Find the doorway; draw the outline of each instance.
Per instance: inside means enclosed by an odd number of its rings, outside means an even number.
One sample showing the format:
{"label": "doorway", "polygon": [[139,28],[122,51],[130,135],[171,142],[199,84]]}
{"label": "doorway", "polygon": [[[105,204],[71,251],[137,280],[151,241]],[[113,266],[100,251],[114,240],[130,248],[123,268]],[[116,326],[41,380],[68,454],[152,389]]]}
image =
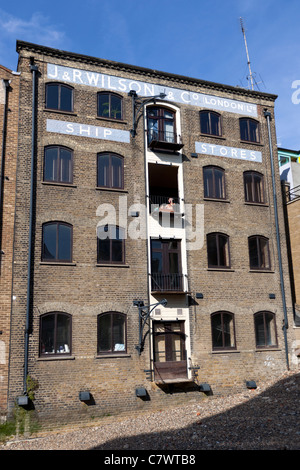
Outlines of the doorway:
{"label": "doorway", "polygon": [[158,321],[153,323],[153,335],[154,357],[154,373],[156,381],[164,381],[180,379],[187,379],[187,365],[185,339],[184,326],[184,321]]}

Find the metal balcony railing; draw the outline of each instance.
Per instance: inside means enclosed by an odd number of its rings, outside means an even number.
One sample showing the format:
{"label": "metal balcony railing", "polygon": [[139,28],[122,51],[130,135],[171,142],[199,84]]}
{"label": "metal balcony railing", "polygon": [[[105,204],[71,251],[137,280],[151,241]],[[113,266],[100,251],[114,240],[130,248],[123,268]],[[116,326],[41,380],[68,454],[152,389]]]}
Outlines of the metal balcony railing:
{"label": "metal balcony railing", "polygon": [[286,191],[286,201],[288,202],[299,198],[300,196],[300,185],[298,185],[291,189],[288,188]]}
{"label": "metal balcony railing", "polygon": [[184,292],[184,278],[183,274],[173,273],[165,274],[155,273],[151,273],[151,288],[152,292]]}
{"label": "metal balcony railing", "polygon": [[183,146],[182,140],[180,135],[178,135],[172,131],[158,131],[153,129],[149,129],[147,133],[148,140],[148,144],[150,148],[158,148],[165,149],[178,150],[182,148]]}
{"label": "metal balcony railing", "polygon": [[163,212],[176,213],[180,212],[180,201],[178,197],[174,197],[155,195],[150,195],[149,200],[150,213],[159,212]]}

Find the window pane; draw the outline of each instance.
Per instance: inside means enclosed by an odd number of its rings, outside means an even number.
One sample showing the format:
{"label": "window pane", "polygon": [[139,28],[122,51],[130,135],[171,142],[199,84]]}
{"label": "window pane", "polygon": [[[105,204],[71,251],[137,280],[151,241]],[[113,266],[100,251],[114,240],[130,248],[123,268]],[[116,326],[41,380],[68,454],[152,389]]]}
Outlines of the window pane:
{"label": "window pane", "polygon": [[69,353],[70,351],[70,322],[71,320],[69,316],[60,314],[57,314],[57,324],[56,329],[57,327],[56,336],[56,353]]}
{"label": "window pane", "polygon": [[220,120],[219,116],[213,113],[210,113],[211,127],[211,129],[210,130],[212,135],[216,135],[219,136],[220,134],[220,126],[219,124]]}
{"label": "window pane", "polygon": [[220,266],[229,266],[228,246],[228,241],[227,237],[221,236],[219,236],[219,262]]}
{"label": "window pane", "polygon": [[270,313],[266,312],[265,313],[265,317],[266,337],[266,345],[270,346],[272,345],[276,345],[276,341],[275,324],[274,315]]}
{"label": "window pane", "polygon": [[234,341],[233,324],[233,320],[232,315],[224,313],[223,314],[223,319],[224,339],[224,347],[233,347],[234,345]]}
{"label": "window pane", "polygon": [[63,149],[60,149],[60,165],[59,180],[62,182],[71,183],[72,181],[72,154],[73,153],[66,149],[61,148]]}
{"label": "window pane", "polygon": [[216,314],[211,317],[212,328],[212,335],[213,347],[217,348],[221,348],[223,347],[222,328],[222,319],[221,314]]}
{"label": "window pane", "polygon": [[179,258],[178,253],[170,252],[169,255],[169,273],[171,274],[175,273],[173,274],[179,273]]}
{"label": "window pane", "polygon": [[215,185],[215,192],[214,197],[220,199],[225,197],[224,184],[224,175],[223,171],[218,169],[214,169]]}
{"label": "window pane", "polygon": [[57,181],[58,177],[58,149],[55,147],[51,148],[49,148],[45,150],[45,154],[44,173],[44,177],[45,181]]}
{"label": "window pane", "polygon": [[213,169],[211,168],[205,168],[204,171],[204,196],[207,197],[213,197]]}
{"label": "window pane", "polygon": [[112,245],[112,261],[115,262],[120,262],[120,264],[123,260],[123,250],[122,248],[123,244],[122,240],[113,240],[111,241]]}
{"label": "window pane", "polygon": [[262,203],[263,201],[263,192],[262,177],[259,175],[253,175],[253,182],[254,198],[253,198],[255,202]]}
{"label": "window pane", "polygon": [[252,190],[252,175],[248,173],[247,172],[244,176],[245,197],[245,200],[248,202],[253,202],[254,200]]}
{"label": "window pane", "polygon": [[58,228],[58,259],[61,260],[71,261],[71,227],[61,224],[60,224]]}
{"label": "window pane", "polygon": [[165,121],[164,124],[164,140],[168,142],[174,142],[174,126],[173,122],[167,121]]}
{"label": "window pane", "polygon": [[43,228],[43,249],[42,258],[45,260],[51,260],[56,259],[56,254],[57,232],[57,225],[55,224],[48,224],[50,225],[45,225]]}
{"label": "window pane", "polygon": [[241,140],[249,140],[248,130],[248,126],[247,125],[248,121],[246,120],[240,120],[240,134]]}
{"label": "window pane", "polygon": [[60,88],[61,89],[60,92],[61,93],[60,98],[60,110],[65,111],[72,111],[73,107],[72,102],[72,97],[73,91],[71,88],[61,85]]}
{"label": "window pane", "polygon": [[249,120],[249,140],[253,142],[258,142],[258,126],[256,122]]}
{"label": "window pane", "polygon": [[266,269],[270,267],[269,264],[268,242],[268,240],[261,238],[259,239],[260,257],[260,266],[262,269]]}
{"label": "window pane", "polygon": [[104,154],[106,155],[99,155],[98,158],[98,186],[101,187],[99,186],[109,187],[110,183],[109,178],[109,155]]}
{"label": "window pane", "polygon": [[110,240],[108,239],[106,240],[99,240],[98,245],[99,246],[98,251],[98,258],[100,262],[106,262],[110,261]]}
{"label": "window pane", "polygon": [[155,356],[154,358],[155,362],[166,362],[166,347],[165,343],[166,341],[164,331],[165,330],[164,325],[155,325],[154,329],[155,327],[154,334],[155,332],[154,341]]}
{"label": "window pane", "polygon": [[48,315],[44,317],[43,317],[41,321],[41,354],[47,354],[52,353],[52,355],[55,351],[54,339],[55,321],[55,316],[53,315]]}
{"label": "window pane", "polygon": [[249,248],[250,266],[252,268],[259,268],[259,259],[257,245],[257,239],[255,238],[250,238],[249,241]]}
{"label": "window pane", "polygon": [[101,315],[100,317],[99,315],[98,326],[98,351],[101,352],[107,352],[111,351],[112,336],[111,325],[111,316],[109,315]]}
{"label": "window pane", "polygon": [[125,351],[125,319],[123,315],[115,314],[113,314],[113,347],[113,351]]}
{"label": "window pane", "polygon": [[121,188],[123,187],[122,178],[122,159],[113,155],[112,154],[111,161],[111,167],[112,177],[111,186],[114,188]]}
{"label": "window pane", "polygon": [[200,120],[201,132],[207,134],[211,133],[210,132],[209,123],[209,114],[207,113],[200,113]]}
{"label": "window pane", "polygon": [[111,106],[110,117],[116,119],[122,119],[122,103],[121,98],[114,95],[111,95]]}
{"label": "window pane", "polygon": [[152,252],[151,261],[151,269],[152,273],[162,273],[162,252]]}
{"label": "window pane", "polygon": [[56,84],[52,84],[54,85],[47,85],[46,94],[46,108],[54,109],[58,109],[59,107],[59,86]]}
{"label": "window pane", "polygon": [[99,94],[98,95],[98,115],[104,117],[109,117],[109,95],[107,94],[101,93]]}
{"label": "window pane", "polygon": [[208,265],[211,266],[217,266],[218,264],[217,246],[216,237],[215,235],[211,235],[207,237],[207,241],[208,261]]}

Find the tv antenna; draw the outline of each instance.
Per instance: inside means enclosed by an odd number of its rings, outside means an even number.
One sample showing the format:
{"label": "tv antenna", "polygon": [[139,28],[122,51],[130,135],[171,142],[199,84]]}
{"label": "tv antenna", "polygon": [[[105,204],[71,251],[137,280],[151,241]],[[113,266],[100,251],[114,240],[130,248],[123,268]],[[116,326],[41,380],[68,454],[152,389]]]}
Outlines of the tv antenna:
{"label": "tv antenna", "polygon": [[240,16],[240,22],[243,35],[244,39],[246,52],[247,58],[247,62],[249,70],[249,75],[251,87],[252,90],[254,90],[254,82],[251,66],[248,49],[246,37],[245,30],[243,22],[243,20]]}

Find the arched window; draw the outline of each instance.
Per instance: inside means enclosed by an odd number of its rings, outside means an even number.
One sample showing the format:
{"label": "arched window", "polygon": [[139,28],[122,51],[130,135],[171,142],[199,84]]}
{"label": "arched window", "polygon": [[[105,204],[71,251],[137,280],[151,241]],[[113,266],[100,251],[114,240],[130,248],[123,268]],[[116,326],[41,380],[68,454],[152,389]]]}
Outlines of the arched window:
{"label": "arched window", "polygon": [[263,311],[255,314],[254,317],[255,330],[256,346],[258,348],[262,348],[277,347],[277,334],[276,329],[275,314],[267,311]]}
{"label": "arched window", "polygon": [[241,140],[251,142],[258,143],[260,142],[259,127],[259,123],[256,121],[252,119],[248,118],[242,118],[239,120],[240,124],[240,136]]}
{"label": "arched window", "polygon": [[251,171],[245,171],[244,174],[244,179],[245,201],[250,202],[263,204],[265,202],[264,193],[264,179],[263,175],[257,172]]}
{"label": "arched window", "polygon": [[97,186],[100,187],[119,189],[124,189],[124,179],[123,175],[124,171],[124,159],[119,155],[112,153],[99,153],[97,156]]}
{"label": "arched window", "polygon": [[211,135],[217,136],[221,136],[222,135],[221,124],[221,118],[220,114],[217,113],[212,111],[200,111],[200,125],[201,133]]}
{"label": "arched window", "polygon": [[98,247],[97,252],[97,261],[100,265],[102,263],[113,264],[125,264],[125,230],[120,227],[112,225],[106,225],[104,226],[99,226],[97,229],[97,243]]}
{"label": "arched window", "polygon": [[229,243],[229,238],[226,234],[218,233],[211,233],[207,235],[207,245],[208,263],[208,267],[215,268],[230,268]]}
{"label": "arched window", "polygon": [[56,110],[69,112],[73,112],[73,88],[68,85],[60,83],[46,83],[46,108]]}
{"label": "arched window", "polygon": [[52,312],[42,315],[40,318],[40,350],[39,352],[40,356],[57,355],[71,355],[71,315],[60,312]]}
{"label": "arched window", "polygon": [[71,184],[73,181],[73,154],[72,150],[62,146],[49,146],[45,147],[44,156],[44,181],[63,183],[67,183]]}
{"label": "arched window", "polygon": [[126,353],[127,348],[126,339],[126,315],[118,312],[107,312],[102,314],[98,315],[98,333],[97,350],[98,354],[107,354]]}
{"label": "arched window", "polygon": [[250,269],[269,270],[271,266],[270,265],[269,241],[269,239],[265,237],[259,235],[255,235],[248,238],[249,253]]}
{"label": "arched window", "polygon": [[72,262],[72,225],[62,222],[49,222],[44,224],[43,223],[42,246],[42,261],[68,262]]}
{"label": "arched window", "polygon": [[104,92],[99,92],[97,95],[97,113],[99,117],[122,120],[123,118],[123,110],[122,101],[123,101],[121,96],[114,93]]}
{"label": "arched window", "polygon": [[236,349],[235,336],[234,315],[229,312],[222,311],[211,314],[211,318],[212,340],[213,350],[226,349]]}
{"label": "arched window", "polygon": [[225,171],[221,168],[214,166],[207,166],[203,168],[204,192],[204,197],[218,199],[225,199],[226,196],[225,191]]}
{"label": "arched window", "polygon": [[183,145],[181,138],[176,132],[176,115],[175,111],[168,108],[155,106],[149,106],[147,109],[147,128],[148,146],[153,149],[157,148],[158,150],[162,149],[175,151],[181,149]]}

